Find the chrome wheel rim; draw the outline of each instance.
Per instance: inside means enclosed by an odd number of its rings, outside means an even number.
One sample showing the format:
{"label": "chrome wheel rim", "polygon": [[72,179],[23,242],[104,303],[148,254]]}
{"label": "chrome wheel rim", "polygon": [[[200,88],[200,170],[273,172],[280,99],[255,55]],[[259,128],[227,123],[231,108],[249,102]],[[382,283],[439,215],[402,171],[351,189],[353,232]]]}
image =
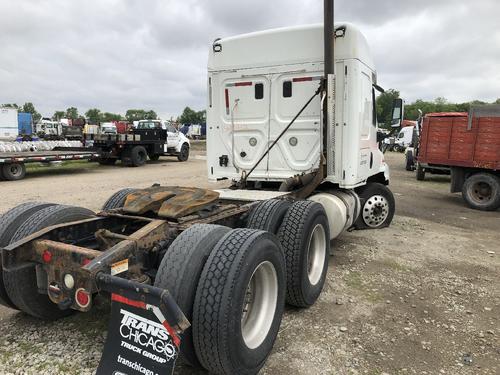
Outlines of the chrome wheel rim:
{"label": "chrome wheel rim", "polygon": [[277,305],[278,293],[278,280],[276,270],[273,264],[268,261],[264,261],[257,266],[252,275],[246,290],[242,311],[241,324],[241,331],[244,342],[248,348],[254,349],[260,346],[267,336],[271,327],[274,317]]}
{"label": "chrome wheel rim", "polygon": [[312,285],[316,285],[320,280],[323,273],[325,260],[326,250],[326,236],[324,228],[321,224],[317,224],[314,228],[310,237],[307,254],[308,275],[309,281]]}
{"label": "chrome wheel rim", "polygon": [[385,222],[389,214],[389,205],[388,200],[384,197],[380,195],[375,195],[366,200],[364,205],[362,214],[364,223],[368,226],[373,228],[378,227]]}

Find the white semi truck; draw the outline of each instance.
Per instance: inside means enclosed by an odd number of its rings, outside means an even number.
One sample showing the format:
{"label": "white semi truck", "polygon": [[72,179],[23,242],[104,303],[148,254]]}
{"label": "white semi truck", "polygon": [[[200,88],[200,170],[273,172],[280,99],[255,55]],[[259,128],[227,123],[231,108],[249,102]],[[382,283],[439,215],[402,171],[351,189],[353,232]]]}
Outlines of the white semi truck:
{"label": "white semi truck", "polygon": [[[325,28],[320,25],[273,30],[218,40],[210,47],[208,79],[208,174],[211,179],[233,179],[231,189],[211,190],[188,187],[154,185],[145,189],[124,189],[112,195],[97,214],[83,208],[42,203],[26,203],[12,209],[0,218],[0,244],[2,259],[0,286],[0,303],[42,319],[62,318],[74,311],[90,311],[96,292],[110,292],[113,305],[108,342],[97,374],[130,372],[122,363],[140,363],[142,368],[153,374],[160,363],[172,369],[178,350],[187,363],[215,374],[256,374],[263,367],[278,334],[285,303],[298,307],[310,307],[319,298],[326,278],[331,240],[353,226],[379,228],[390,224],[394,211],[394,199],[387,186],[389,180],[388,169],[378,148],[375,103],[376,73],[366,40],[352,24],[333,24],[333,1],[325,0]],[[154,330],[143,330],[139,342],[119,335],[121,314],[135,315],[134,329],[139,320],[153,326]],[[394,113],[395,122],[401,121],[402,101],[397,101]],[[115,354],[118,350],[123,361],[117,363]]]}
{"label": "white semi truck", "polygon": [[[372,56],[366,39],[354,25],[340,22],[335,28],[330,45],[335,44],[335,75],[328,74],[327,90],[316,96],[284,134],[282,133],[308,100],[318,89],[325,75],[322,24],[265,31],[217,40],[210,51],[208,84],[209,100],[207,111],[207,153],[209,178],[243,180],[252,190],[249,196],[258,196],[257,190],[276,190],[285,193],[315,182],[314,190],[321,193],[309,199],[318,200],[324,205],[332,227],[332,239],[351,226],[356,219],[358,227],[382,227],[389,224],[394,214],[394,198],[386,186],[389,182],[389,169],[377,141],[376,96],[377,76]],[[276,142],[275,146],[260,160],[270,146]],[[319,178],[312,180],[319,173]]]}

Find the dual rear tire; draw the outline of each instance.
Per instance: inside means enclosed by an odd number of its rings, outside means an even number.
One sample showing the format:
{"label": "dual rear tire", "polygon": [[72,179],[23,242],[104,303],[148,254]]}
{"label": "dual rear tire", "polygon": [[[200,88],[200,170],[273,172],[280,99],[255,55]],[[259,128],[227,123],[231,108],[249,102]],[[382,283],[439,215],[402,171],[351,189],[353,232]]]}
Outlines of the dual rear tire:
{"label": "dual rear tire", "polygon": [[289,202],[280,200],[269,200],[257,204],[250,214],[247,224],[253,228],[230,229],[222,226],[206,224],[194,225],[182,233],[172,242],[160,264],[154,286],[168,289],[180,307],[192,324],[191,328],[185,331],[182,338],[181,355],[186,362],[195,367],[202,367],[215,374],[255,374],[261,369],[271,351],[281,323],[285,302],[294,306],[308,307],[316,301],[324,285],[328,265],[329,243],[329,227],[326,214],[320,204],[310,201]]}
{"label": "dual rear tire", "polygon": [[[42,272],[41,268],[37,271],[36,263],[26,262],[18,265],[14,268],[1,270],[2,282],[0,282],[0,303],[22,311],[32,316],[46,320],[55,320],[70,314],[73,310],[60,310],[57,305],[50,301],[46,293],[39,293],[39,286],[37,280],[37,272]],[[94,215],[92,211],[78,207],[57,205],[45,203],[28,203],[19,206],[7,212],[0,220],[0,224],[4,224],[0,234],[3,246],[14,243],[40,230],[50,226],[88,218]]]}
{"label": "dual rear tire", "polygon": [[191,227],[179,235],[170,246],[160,265],[154,286],[168,289],[192,324],[191,328],[183,333],[181,351],[183,359],[194,367],[202,367],[216,374],[254,374],[259,371],[270,353],[278,332],[282,317],[285,299],[285,262],[280,244],[275,236],[267,232],[251,229],[231,229],[222,226],[206,224],[199,224]]}

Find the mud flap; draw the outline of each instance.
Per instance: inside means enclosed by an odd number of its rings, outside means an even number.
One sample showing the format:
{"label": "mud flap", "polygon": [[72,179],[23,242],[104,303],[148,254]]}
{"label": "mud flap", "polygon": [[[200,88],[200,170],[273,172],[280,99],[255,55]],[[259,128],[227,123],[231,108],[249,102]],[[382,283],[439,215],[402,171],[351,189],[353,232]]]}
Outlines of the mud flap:
{"label": "mud flap", "polygon": [[180,346],[180,334],[190,325],[182,312],[170,295],[168,291],[148,285],[141,284],[114,276],[99,274],[96,281],[99,289],[111,293],[112,306],[107,338],[99,366],[95,375],[121,374],[126,375],[142,374],[140,375],[173,374],[174,369]]}

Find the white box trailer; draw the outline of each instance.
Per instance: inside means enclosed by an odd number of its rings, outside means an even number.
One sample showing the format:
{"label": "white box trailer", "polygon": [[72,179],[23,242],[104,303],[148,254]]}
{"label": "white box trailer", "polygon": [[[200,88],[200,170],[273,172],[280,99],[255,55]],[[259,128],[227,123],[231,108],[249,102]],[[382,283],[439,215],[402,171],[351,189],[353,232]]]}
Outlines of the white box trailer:
{"label": "white box trailer", "polygon": [[0,140],[12,140],[16,138],[19,132],[18,127],[18,110],[13,108],[0,108]]}

